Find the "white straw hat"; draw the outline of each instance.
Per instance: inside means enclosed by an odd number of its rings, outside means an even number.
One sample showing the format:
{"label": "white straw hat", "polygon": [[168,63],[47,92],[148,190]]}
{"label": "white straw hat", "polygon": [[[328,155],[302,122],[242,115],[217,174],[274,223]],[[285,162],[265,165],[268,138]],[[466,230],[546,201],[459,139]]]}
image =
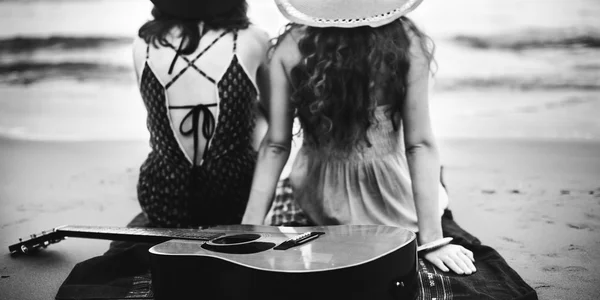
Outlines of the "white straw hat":
{"label": "white straw hat", "polygon": [[339,27],[348,28],[364,26],[378,27],[388,24],[414,10],[424,0],[275,0],[279,9],[286,18],[295,23],[301,24],[313,27]]}

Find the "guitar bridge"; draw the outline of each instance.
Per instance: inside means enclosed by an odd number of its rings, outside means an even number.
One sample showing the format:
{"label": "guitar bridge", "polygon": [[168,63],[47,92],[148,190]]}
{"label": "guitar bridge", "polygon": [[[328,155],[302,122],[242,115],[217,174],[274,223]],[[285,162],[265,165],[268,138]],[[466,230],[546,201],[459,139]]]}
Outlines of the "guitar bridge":
{"label": "guitar bridge", "polygon": [[306,232],[295,237],[287,240],[272,249],[277,250],[286,250],[293,247],[303,244],[311,240],[318,238],[321,235],[326,233],[323,232]]}

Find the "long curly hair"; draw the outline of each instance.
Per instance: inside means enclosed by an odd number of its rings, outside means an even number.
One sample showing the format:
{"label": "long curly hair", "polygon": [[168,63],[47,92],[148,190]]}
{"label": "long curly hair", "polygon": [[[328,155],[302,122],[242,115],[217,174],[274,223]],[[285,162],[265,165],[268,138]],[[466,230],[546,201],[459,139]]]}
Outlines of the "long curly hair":
{"label": "long curly hair", "polygon": [[[377,104],[376,89],[383,88],[384,94],[394,96],[396,100],[389,109],[393,113],[400,112],[407,93],[408,84],[407,75],[411,65],[409,50],[411,40],[405,26],[421,40],[421,46],[430,63],[433,59],[434,45],[430,38],[424,34],[405,16],[398,20],[379,28],[361,27],[348,29],[344,28],[324,28],[306,27],[289,23],[278,41],[295,29],[302,32],[298,45],[302,60],[291,71],[291,79],[294,90],[291,99],[292,105],[301,124],[303,137],[316,145],[324,145],[343,150],[349,150],[362,145],[370,146],[367,136],[367,131],[375,122],[374,115]],[[399,129],[398,123],[394,122],[394,128]]]}

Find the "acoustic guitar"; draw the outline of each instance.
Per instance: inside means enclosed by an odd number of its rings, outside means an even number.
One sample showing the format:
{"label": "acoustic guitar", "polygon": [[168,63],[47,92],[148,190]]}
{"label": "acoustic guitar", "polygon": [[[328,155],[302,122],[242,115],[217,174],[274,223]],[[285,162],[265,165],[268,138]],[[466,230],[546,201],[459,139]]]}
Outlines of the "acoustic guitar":
{"label": "acoustic guitar", "polygon": [[149,251],[152,277],[152,286],[156,300],[179,299],[301,299],[305,300],[318,299],[414,299],[418,296],[417,275],[417,250],[416,235],[412,232],[398,227],[371,225],[353,225],[302,227],[281,227],[241,225],[214,226],[206,229],[164,229],[78,226],[63,226],[30,237],[8,247],[13,255],[26,254],[31,255],[40,249],[69,237],[121,240],[156,243]]}

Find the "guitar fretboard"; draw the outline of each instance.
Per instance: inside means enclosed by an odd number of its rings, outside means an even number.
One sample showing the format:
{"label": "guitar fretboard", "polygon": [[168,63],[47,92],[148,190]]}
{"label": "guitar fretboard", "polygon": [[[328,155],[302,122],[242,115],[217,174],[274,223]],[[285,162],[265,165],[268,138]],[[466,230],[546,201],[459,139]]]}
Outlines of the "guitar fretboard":
{"label": "guitar fretboard", "polygon": [[98,239],[118,240],[138,242],[146,242],[150,243],[161,242],[173,239],[198,240],[207,241],[218,237],[224,235],[224,233],[194,229],[178,229],[156,228],[143,228],[121,227],[103,227],[87,226],[67,225],[56,229],[56,233],[69,237],[89,238]]}

